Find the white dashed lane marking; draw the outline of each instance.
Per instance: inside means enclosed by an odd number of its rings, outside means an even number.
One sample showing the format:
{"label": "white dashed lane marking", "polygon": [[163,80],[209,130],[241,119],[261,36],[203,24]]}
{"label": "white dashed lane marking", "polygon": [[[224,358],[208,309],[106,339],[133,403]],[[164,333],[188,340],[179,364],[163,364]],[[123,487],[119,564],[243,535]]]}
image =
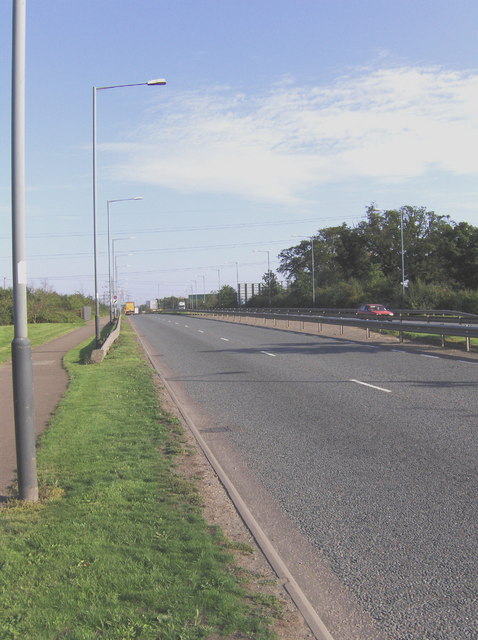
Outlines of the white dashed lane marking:
{"label": "white dashed lane marking", "polygon": [[350,383],[351,382],[365,386],[381,391],[387,393],[391,393],[391,390],[374,385],[358,380],[354,379],[350,379]]}

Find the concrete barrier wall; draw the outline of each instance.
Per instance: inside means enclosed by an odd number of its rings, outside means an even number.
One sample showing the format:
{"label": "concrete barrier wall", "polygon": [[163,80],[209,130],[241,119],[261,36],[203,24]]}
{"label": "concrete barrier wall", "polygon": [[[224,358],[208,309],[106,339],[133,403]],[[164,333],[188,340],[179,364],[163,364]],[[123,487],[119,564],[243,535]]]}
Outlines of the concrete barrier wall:
{"label": "concrete barrier wall", "polygon": [[116,327],[109,335],[105,342],[100,349],[96,349],[92,351],[91,358],[92,363],[101,363],[105,357],[109,350],[112,345],[120,335],[121,323],[121,315],[118,319]]}

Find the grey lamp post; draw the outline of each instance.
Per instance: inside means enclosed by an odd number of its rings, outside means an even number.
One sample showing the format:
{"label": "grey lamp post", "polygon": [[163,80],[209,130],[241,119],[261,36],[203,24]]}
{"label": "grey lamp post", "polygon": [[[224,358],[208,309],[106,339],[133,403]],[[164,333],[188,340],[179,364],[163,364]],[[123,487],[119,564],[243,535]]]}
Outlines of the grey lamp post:
{"label": "grey lamp post", "polygon": [[140,83],[115,85],[98,87],[93,86],[93,225],[94,247],[94,285],[95,307],[95,327],[96,345],[100,347],[100,332],[99,309],[98,277],[97,266],[97,194],[96,155],[96,97],[97,91],[120,88],[139,86],[146,86],[165,85],[167,80],[161,79],[158,79]]}
{"label": "grey lamp post", "polygon": [[404,234],[403,215],[403,211],[401,207],[400,212],[400,223],[401,245],[401,258],[402,280],[402,292],[403,300],[405,300],[405,296],[406,292],[405,291],[406,287],[405,278],[405,263],[404,252],[405,254],[404,247]]}
{"label": "grey lamp post", "polygon": [[[407,284],[405,278],[405,257],[404,234],[403,211],[401,207],[400,212],[400,229],[401,251],[401,263],[402,285],[402,295],[404,301],[406,293],[406,288]],[[384,210],[380,210],[373,207],[372,211],[379,213],[384,213]]]}
{"label": "grey lamp post", "polygon": [[[258,252],[267,253],[268,276],[270,279],[270,251],[268,250],[255,250],[253,251]],[[269,278],[268,289],[268,296],[269,308],[271,305],[271,285],[270,280]]]}
{"label": "grey lamp post", "polygon": [[236,267],[236,275],[237,299],[237,305],[240,306],[239,284],[239,264],[236,260],[226,264],[234,264]]}
{"label": "grey lamp post", "polygon": [[219,305],[220,299],[221,279],[220,272],[220,268],[215,268],[211,267],[211,269],[217,272],[218,276],[218,294],[217,299]]}
{"label": "grey lamp post", "polygon": [[114,268],[115,288],[116,294],[119,298],[120,289],[118,283],[118,267],[126,268],[132,266],[127,264],[119,265],[118,266],[117,260],[118,258],[131,255],[133,254],[120,254],[114,257]]}
{"label": "grey lamp post", "polygon": [[35,443],[35,427],[32,355],[27,326],[27,287],[25,241],[25,76],[26,0],[14,0],[13,5],[12,40],[12,129],[11,138],[12,230],[13,307],[14,311],[14,338],[11,345],[12,351],[12,372],[16,451],[19,492],[20,499],[32,502],[38,501],[38,490]]}
{"label": "grey lamp post", "polygon": [[[120,238],[116,238],[112,239],[112,265],[113,271],[112,296],[117,294],[117,283],[115,265],[115,242],[120,241],[136,238],[133,236],[128,237]],[[125,255],[133,255],[129,253]]]}
{"label": "grey lamp post", "polygon": [[112,275],[111,270],[110,233],[110,203],[136,200],[140,200],[144,199],[140,196],[135,197],[119,199],[109,200],[107,202],[107,231],[108,253],[108,267],[109,289],[109,296],[110,318],[110,323],[113,319],[112,300]]}
{"label": "grey lamp post", "polygon": [[300,236],[295,234],[291,237],[301,238],[305,238],[309,240],[311,244],[311,261],[312,283],[312,306],[315,307],[316,300],[315,283],[315,267],[314,244],[314,236]]}
{"label": "grey lamp post", "polygon": [[203,281],[203,306],[205,305],[206,295],[205,278],[205,276],[203,275],[199,275],[195,276],[198,278],[201,277]]}

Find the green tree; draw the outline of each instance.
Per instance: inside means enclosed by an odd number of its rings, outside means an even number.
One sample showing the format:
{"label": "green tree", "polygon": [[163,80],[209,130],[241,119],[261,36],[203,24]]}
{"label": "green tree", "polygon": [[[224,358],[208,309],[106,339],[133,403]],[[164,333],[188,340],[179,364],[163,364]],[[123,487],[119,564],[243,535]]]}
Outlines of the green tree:
{"label": "green tree", "polygon": [[372,204],[367,210],[367,220],[361,223],[359,227],[364,236],[367,249],[373,263],[379,266],[384,276],[398,283],[402,282],[402,249],[403,247],[406,280],[413,281],[420,279],[424,282],[442,281],[446,276],[446,268],[442,252],[438,250],[441,237],[452,227],[447,216],[440,216],[431,211],[427,211],[425,207],[404,206],[399,209],[383,211],[377,211]]}
{"label": "green tree", "polygon": [[218,294],[218,307],[223,308],[230,308],[237,307],[237,291],[232,287],[228,285],[224,285],[220,290]]}
{"label": "green tree", "polygon": [[474,227],[466,222],[461,223],[448,226],[437,240],[437,250],[443,263],[443,271],[446,276],[442,280],[450,285],[473,289],[478,289],[478,228]]}

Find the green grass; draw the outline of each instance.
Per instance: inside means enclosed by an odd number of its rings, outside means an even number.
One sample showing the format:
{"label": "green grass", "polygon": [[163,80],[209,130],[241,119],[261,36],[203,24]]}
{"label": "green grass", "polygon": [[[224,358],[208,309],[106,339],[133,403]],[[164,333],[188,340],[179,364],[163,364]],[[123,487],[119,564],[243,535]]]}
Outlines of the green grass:
{"label": "green grass", "polygon": [[[32,348],[76,329],[84,323],[72,324],[74,323],[46,323],[44,324],[32,324],[28,325],[28,335]],[[14,334],[14,329],[12,325],[0,326],[0,363],[5,362],[11,359],[11,344]]]}
{"label": "green grass", "polygon": [[12,499],[0,512],[0,638],[30,640],[144,639],[187,640],[219,636],[263,640],[274,637],[268,626],[270,616],[277,615],[275,602],[246,593],[221,532],[203,520],[199,495],[192,484],[175,471],[175,459],[181,440],[179,423],[160,409],[151,370],[139,353],[131,328],[124,326],[119,342],[101,365],[81,365],[81,346],[69,353],[65,361],[71,378],[70,388],[41,440],[38,455],[41,503],[27,506]]}

